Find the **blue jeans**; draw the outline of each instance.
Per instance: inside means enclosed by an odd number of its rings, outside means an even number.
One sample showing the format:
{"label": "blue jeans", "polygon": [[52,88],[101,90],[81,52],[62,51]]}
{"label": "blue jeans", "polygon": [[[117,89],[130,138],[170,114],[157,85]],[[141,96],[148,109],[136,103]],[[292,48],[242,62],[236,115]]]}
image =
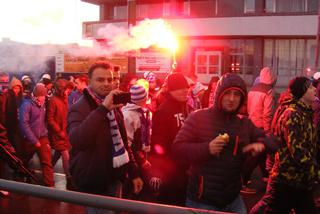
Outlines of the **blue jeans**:
{"label": "blue jeans", "polygon": [[186,202],[186,206],[192,208],[202,209],[218,211],[223,212],[230,212],[242,214],[247,214],[247,210],[242,198],[240,194],[234,201],[224,207],[220,208],[222,207],[219,208],[215,206],[197,202],[193,201],[188,198],[187,198]]}

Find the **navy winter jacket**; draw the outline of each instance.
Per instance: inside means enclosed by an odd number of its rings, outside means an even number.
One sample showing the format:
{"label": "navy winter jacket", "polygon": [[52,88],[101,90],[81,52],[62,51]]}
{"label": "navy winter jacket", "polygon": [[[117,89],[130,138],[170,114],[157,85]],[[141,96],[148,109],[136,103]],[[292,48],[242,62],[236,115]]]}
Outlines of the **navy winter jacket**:
{"label": "navy winter jacket", "polygon": [[40,107],[34,103],[31,99],[24,99],[22,104],[19,109],[19,121],[21,132],[28,142],[33,143],[31,144],[36,144],[41,137],[43,137],[47,136],[48,131],[47,130],[45,122],[45,118],[46,114],[44,106]]}
{"label": "navy winter jacket", "polygon": [[[246,157],[242,152],[242,148],[250,143],[261,141],[266,145],[270,143],[273,138],[266,137],[263,131],[254,126],[252,122],[245,117],[241,117],[236,114],[238,111],[231,114],[224,112],[221,108],[221,99],[226,90],[233,88],[240,90],[243,95],[242,102],[237,110],[240,109],[246,98],[246,87],[243,80],[238,76],[234,74],[226,74],[219,82],[216,91],[214,103],[214,107],[194,112],[186,120],[179,132],[172,147],[174,155],[176,159],[191,165],[187,196],[190,200],[219,207],[223,207],[229,204],[239,195],[241,187],[241,177],[240,177],[242,165]],[[209,153],[209,143],[220,134],[227,133],[231,138],[219,156],[214,156]]]}

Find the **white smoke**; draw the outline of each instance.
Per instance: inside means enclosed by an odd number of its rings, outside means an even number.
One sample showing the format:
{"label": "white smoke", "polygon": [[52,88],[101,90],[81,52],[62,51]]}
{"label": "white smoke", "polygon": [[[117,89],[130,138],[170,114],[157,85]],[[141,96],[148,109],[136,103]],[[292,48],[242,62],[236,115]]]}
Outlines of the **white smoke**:
{"label": "white smoke", "polygon": [[166,23],[163,19],[155,19],[151,20],[149,19],[145,19],[134,26],[128,29],[129,28],[120,27],[112,24],[108,24],[104,27],[98,30],[98,35],[106,40],[107,54],[121,53],[125,53],[130,51],[148,48],[152,46],[157,46],[161,48],[174,48],[171,46],[177,45],[175,39],[171,26]]}
{"label": "white smoke", "polygon": [[0,70],[12,73],[32,72],[39,73],[44,72],[47,68],[47,62],[50,57],[52,57],[57,49],[56,47],[48,45],[48,46],[35,45],[31,45],[15,42],[8,39],[4,39],[0,44],[0,56],[1,54],[0,63]]}
{"label": "white smoke", "polygon": [[111,57],[115,54],[130,55],[138,53],[140,51],[134,52],[131,51],[147,48],[151,46],[157,46],[166,48],[170,48],[172,44],[173,33],[169,25],[168,25],[161,19],[152,20],[146,19],[130,29],[109,24],[98,30],[98,34],[106,40],[106,44],[102,45],[102,46],[96,43],[93,47],[84,47],[77,44],[70,45],[59,45],[49,44],[35,45],[16,42],[9,39],[4,39],[0,44],[0,70],[12,73],[33,73],[33,76],[37,78],[43,73],[48,70],[48,60],[54,60],[56,54],[61,53],[68,54],[74,56],[96,57],[100,56]]}

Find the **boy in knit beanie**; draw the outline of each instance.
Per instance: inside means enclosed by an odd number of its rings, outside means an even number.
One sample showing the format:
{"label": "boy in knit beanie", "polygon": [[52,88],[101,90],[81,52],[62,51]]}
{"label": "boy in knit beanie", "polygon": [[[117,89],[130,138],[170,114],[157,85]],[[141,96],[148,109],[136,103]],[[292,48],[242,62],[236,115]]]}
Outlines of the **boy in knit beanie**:
{"label": "boy in knit beanie", "polygon": [[[144,153],[150,152],[150,116],[151,116],[149,111],[146,107],[146,103],[148,96],[147,90],[143,86],[139,85],[134,85],[130,87],[131,98],[131,102],[122,108],[123,115],[128,138],[128,144],[132,147],[134,151],[138,151]],[[146,162],[141,164],[147,164]]]}
{"label": "boy in knit beanie", "polygon": [[[144,86],[136,84],[130,87],[131,99],[131,103],[129,103],[125,106],[122,109],[128,140],[128,144],[132,149],[134,155],[140,167],[142,168],[143,172],[147,173],[151,166],[151,165],[147,159],[147,155],[150,151],[150,145],[151,119],[151,114],[146,105],[146,102],[148,98],[148,94],[147,90]],[[145,195],[147,185],[146,185],[137,199],[135,196],[135,199],[144,200],[148,200],[149,196]],[[146,183],[147,177],[143,175],[143,179],[145,183]]]}

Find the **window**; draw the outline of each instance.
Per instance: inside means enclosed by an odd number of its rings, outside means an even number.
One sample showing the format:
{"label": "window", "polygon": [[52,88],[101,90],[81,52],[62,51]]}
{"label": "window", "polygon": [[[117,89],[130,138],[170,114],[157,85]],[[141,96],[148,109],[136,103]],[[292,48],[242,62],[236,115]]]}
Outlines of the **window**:
{"label": "window", "polygon": [[230,0],[224,0],[218,2],[218,10],[217,10],[218,15],[225,16],[239,16],[243,15],[244,11],[244,1]]}
{"label": "window", "polygon": [[138,4],[136,5],[137,15],[138,18],[158,18],[162,17],[163,13],[163,3],[150,3],[148,4]]}
{"label": "window", "polygon": [[208,74],[213,75],[220,76],[221,68],[221,52],[219,51],[196,51],[196,73],[201,75],[204,74],[204,75]]}
{"label": "window", "polygon": [[115,6],[114,9],[114,19],[127,19],[128,17],[128,10],[126,5],[124,6]]}
{"label": "window", "polygon": [[316,12],[317,10],[317,4],[318,6],[317,0],[265,0],[265,11],[269,13],[281,12],[285,13],[290,12]]}
{"label": "window", "polygon": [[255,0],[245,0],[244,11],[246,13],[254,13],[255,11]]}
{"label": "window", "polygon": [[201,0],[195,1],[189,0],[185,0],[184,3],[184,14],[189,16],[196,17],[211,17],[217,14],[217,0]]}
{"label": "window", "polygon": [[316,39],[266,39],[264,42],[264,66],[268,66],[272,68],[279,76],[290,77],[299,75],[303,75],[306,67],[314,67],[314,60],[316,44]]}

